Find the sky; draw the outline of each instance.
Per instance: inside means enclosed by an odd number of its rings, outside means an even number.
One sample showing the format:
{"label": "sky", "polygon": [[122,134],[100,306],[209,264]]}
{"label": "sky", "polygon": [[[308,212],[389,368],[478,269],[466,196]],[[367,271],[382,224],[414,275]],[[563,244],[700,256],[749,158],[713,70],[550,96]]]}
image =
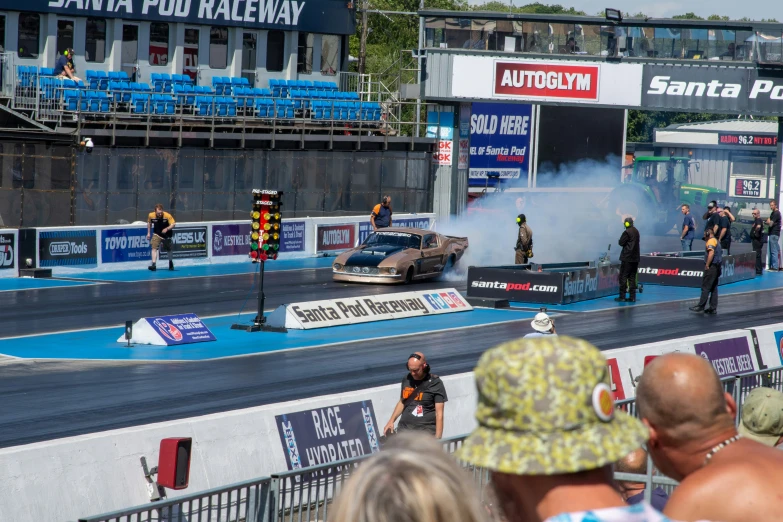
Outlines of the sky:
{"label": "sky", "polygon": [[[716,14],[736,19],[747,16],[753,20],[759,20],[763,18],[774,18],[780,21],[783,20],[783,2],[771,0],[752,0],[748,1],[728,0],[628,0],[537,0],[542,3],[549,4],[558,4],[584,11],[590,15],[594,15],[609,7],[619,9],[625,14],[633,15],[638,12],[642,12],[651,17],[658,18],[669,18],[675,15],[692,12],[705,18],[712,14]],[[526,0],[514,0],[514,5],[524,5],[533,1]],[[474,0],[470,3],[481,3]]]}

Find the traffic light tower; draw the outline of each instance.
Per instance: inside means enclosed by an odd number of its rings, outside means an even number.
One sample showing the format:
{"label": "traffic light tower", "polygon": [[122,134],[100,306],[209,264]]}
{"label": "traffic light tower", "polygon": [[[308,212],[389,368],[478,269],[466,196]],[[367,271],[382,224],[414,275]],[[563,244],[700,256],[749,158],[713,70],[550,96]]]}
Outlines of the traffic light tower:
{"label": "traffic light tower", "polygon": [[277,259],[279,253],[282,230],[282,221],[281,210],[283,191],[253,189],[253,201],[251,213],[251,236],[249,256],[253,263],[259,263],[260,281],[258,299],[258,313],[251,326],[240,324],[233,324],[231,329],[239,329],[253,332],[262,330],[273,331],[285,331],[285,329],[273,328],[265,325],[264,308],[265,297],[264,290],[264,267],[266,261]]}

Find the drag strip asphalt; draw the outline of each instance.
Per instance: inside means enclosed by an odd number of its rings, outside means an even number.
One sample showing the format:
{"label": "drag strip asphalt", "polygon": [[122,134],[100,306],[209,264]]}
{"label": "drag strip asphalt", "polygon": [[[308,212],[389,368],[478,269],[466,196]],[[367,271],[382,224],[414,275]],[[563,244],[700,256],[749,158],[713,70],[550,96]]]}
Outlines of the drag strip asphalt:
{"label": "drag strip asphalt", "polygon": [[[432,332],[405,338],[404,343],[395,342],[393,322],[378,323],[379,334],[388,333],[388,338],[326,347],[200,362],[154,363],[123,363],[13,360],[0,363],[0,448],[100,431],[176,419],[397,383],[403,377],[405,357],[415,348],[426,353],[436,374],[447,375],[471,371],[483,350],[528,332],[530,327],[523,321],[457,331]],[[757,293],[721,296],[719,314],[713,317],[688,311],[689,301],[612,309],[587,313],[567,313],[557,318],[557,333],[582,337],[603,349],[607,349],[780,322],[783,290],[771,290]],[[296,286],[287,279],[286,297],[288,301],[322,299],[336,291],[327,283],[331,276],[318,271],[301,274]],[[122,316],[123,311],[112,311],[112,307],[132,305],[132,297],[144,298],[141,293],[116,296],[117,304],[109,305],[104,301],[93,303],[93,314],[102,309],[102,316]],[[181,294],[199,305],[193,293],[213,299],[222,306],[234,306],[238,297],[220,299],[217,287],[209,292],[195,288]],[[342,292],[379,293],[378,287],[350,287]],[[167,300],[157,305],[163,310],[174,305]],[[453,282],[428,284],[461,287]],[[199,285],[214,285],[206,279],[199,279]],[[221,277],[221,285],[233,278]],[[111,289],[118,285],[101,285]]]}

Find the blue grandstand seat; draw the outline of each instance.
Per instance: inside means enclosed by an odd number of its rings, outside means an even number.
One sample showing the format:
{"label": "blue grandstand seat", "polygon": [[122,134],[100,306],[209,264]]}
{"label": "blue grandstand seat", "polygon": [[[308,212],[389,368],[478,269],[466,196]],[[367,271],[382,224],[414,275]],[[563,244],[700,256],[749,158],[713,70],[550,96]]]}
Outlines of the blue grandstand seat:
{"label": "blue grandstand seat", "polygon": [[280,97],[281,87],[280,89],[279,81],[276,79],[270,79],[268,84],[271,91],[273,97]]}
{"label": "blue grandstand seat", "polygon": [[45,68],[41,67],[38,72],[39,76],[54,76],[54,69],[52,68]]}
{"label": "blue grandstand seat", "polygon": [[221,95],[222,95],[224,91],[223,78],[218,76],[216,76],[212,78],[212,86],[216,94]]}
{"label": "blue grandstand seat", "polygon": [[313,89],[313,82],[309,80],[304,80],[303,83],[303,88],[308,89]]}
{"label": "blue grandstand seat", "polygon": [[149,107],[149,101],[150,97],[147,93],[133,92],[131,100],[131,111],[136,114],[147,114]]}
{"label": "blue grandstand seat", "polygon": [[25,88],[30,88],[36,85],[37,81],[38,74],[38,68],[35,66],[18,66],[17,71],[18,76],[19,80],[21,86]]}
{"label": "blue grandstand seat", "polygon": [[213,113],[213,96],[203,96],[196,96],[195,101],[196,110],[196,114],[200,116],[211,116]]}
{"label": "blue grandstand seat", "polygon": [[283,119],[293,119],[295,114],[294,110],[294,101],[289,99],[282,98],[275,101],[275,117]]}
{"label": "blue grandstand seat", "polygon": [[271,98],[256,98],[254,102],[254,106],[255,112],[257,117],[263,118],[267,118],[271,116],[271,111],[273,111],[273,102]]}
{"label": "blue grandstand seat", "polygon": [[166,73],[153,73],[151,76],[152,87],[155,92],[160,93],[168,93],[172,92],[172,81],[170,76]]}
{"label": "blue grandstand seat", "polygon": [[159,115],[175,115],[175,98],[169,94],[159,94],[157,93],[152,95],[152,113]]}
{"label": "blue grandstand seat", "polygon": [[76,112],[75,111],[79,110],[80,91],[76,89],[64,90],[64,110]]}
{"label": "blue grandstand seat", "polygon": [[88,91],[87,95],[89,100],[89,110],[92,112],[109,112],[110,108],[110,102],[109,98],[108,93],[101,91]]}

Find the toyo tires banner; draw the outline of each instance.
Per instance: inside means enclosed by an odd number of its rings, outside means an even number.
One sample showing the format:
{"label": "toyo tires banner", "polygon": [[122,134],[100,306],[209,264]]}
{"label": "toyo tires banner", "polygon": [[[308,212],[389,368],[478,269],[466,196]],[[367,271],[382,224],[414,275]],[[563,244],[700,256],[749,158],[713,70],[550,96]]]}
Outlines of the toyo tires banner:
{"label": "toyo tires banner", "polygon": [[146,237],[147,232],[146,227],[128,228],[107,229],[101,230],[101,263],[115,263],[137,261],[147,261],[151,260],[151,248],[149,240]]}

